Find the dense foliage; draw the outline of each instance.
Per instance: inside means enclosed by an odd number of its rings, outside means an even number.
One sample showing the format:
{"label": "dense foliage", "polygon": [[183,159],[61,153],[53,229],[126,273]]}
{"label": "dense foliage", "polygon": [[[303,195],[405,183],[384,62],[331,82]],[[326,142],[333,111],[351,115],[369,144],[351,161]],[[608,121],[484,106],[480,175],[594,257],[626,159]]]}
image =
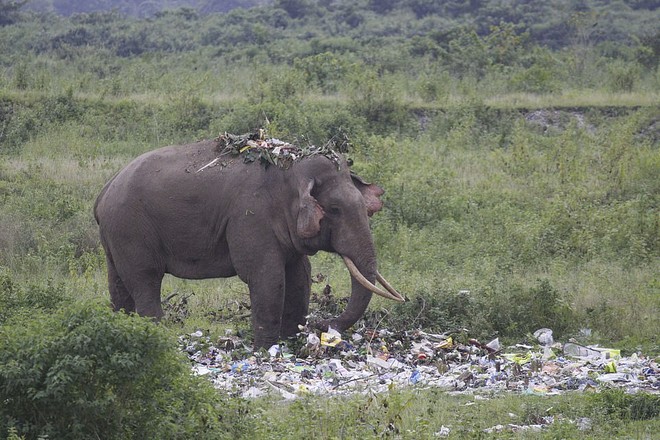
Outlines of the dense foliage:
{"label": "dense foliage", "polygon": [[[527,32],[534,41],[556,48],[570,44],[574,38],[589,38],[595,41],[631,41],[645,31],[656,32],[653,16],[647,14],[658,7],[653,1],[626,0],[614,3],[588,0],[578,2],[565,0],[552,2],[511,0],[503,1],[474,0],[470,1],[384,0],[365,0],[357,1],[335,0],[171,0],[167,2],[147,2],[135,0],[99,0],[83,2],[67,1],[25,0],[21,1],[3,1],[3,8],[11,13],[27,3],[26,9],[41,12],[53,12],[63,15],[102,12],[112,10],[134,17],[161,17],[169,12],[182,7],[182,13],[190,20],[216,12],[235,11],[220,20],[229,25],[246,18],[253,23],[268,16],[272,17],[265,24],[278,31],[273,37],[292,37],[288,30],[306,28],[309,34],[304,37],[336,35],[364,38],[383,37],[423,37],[416,41],[419,48],[431,44],[427,49],[438,50],[449,29],[464,26],[471,27],[481,35],[489,33],[491,27],[508,22]],[[574,27],[580,27],[579,35],[571,35]],[[263,7],[246,11],[234,9],[248,9],[259,5]],[[215,31],[224,32],[218,26]],[[258,30],[245,29],[250,33]]]}
{"label": "dense foliage", "polygon": [[[427,101],[442,100],[459,85],[466,86],[481,83],[488,93],[524,92],[543,93],[604,86],[616,91],[631,91],[657,84],[656,70],[660,51],[660,35],[656,25],[660,17],[658,8],[644,2],[573,2],[513,1],[433,2],[413,0],[399,2],[284,0],[249,9],[238,8],[224,14],[209,14],[200,9],[165,10],[146,20],[123,15],[118,10],[79,14],[66,18],[25,12],[18,21],[14,10],[6,12],[9,25],[2,29],[1,65],[8,69],[3,78],[21,89],[50,90],[62,74],[75,92],[108,92],[115,95],[171,90],[163,87],[169,76],[186,75],[199,93],[234,93],[241,82],[211,79],[241,63],[271,78],[273,65],[284,67],[300,82],[294,86],[329,94],[340,92],[351,94],[353,85],[375,75],[386,83],[397,81],[398,92]],[[113,79],[119,76],[130,81],[119,84]],[[84,2],[100,8],[105,4]],[[13,1],[2,7],[12,9]],[[403,76],[407,87],[400,87]]]}
{"label": "dense foliage", "polygon": [[245,414],[238,401],[230,405],[205,381],[191,376],[188,367],[178,356],[166,331],[147,320],[112,313],[107,307],[89,305],[68,307],[54,313],[41,313],[31,317],[17,317],[0,327],[0,437],[5,438],[10,430],[35,438],[81,439],[86,438],[129,439],[159,438],[168,439],[206,438],[232,438],[241,431],[241,413]]}
{"label": "dense foliage", "polygon": [[26,8],[41,12],[52,12],[67,16],[82,13],[89,13],[113,10],[129,15],[140,17],[149,17],[166,10],[185,8],[195,9],[203,13],[218,12],[226,12],[238,7],[247,8],[262,4],[268,3],[268,0],[170,0],[163,2],[136,0],[88,0],[84,1],[66,0],[28,0]]}

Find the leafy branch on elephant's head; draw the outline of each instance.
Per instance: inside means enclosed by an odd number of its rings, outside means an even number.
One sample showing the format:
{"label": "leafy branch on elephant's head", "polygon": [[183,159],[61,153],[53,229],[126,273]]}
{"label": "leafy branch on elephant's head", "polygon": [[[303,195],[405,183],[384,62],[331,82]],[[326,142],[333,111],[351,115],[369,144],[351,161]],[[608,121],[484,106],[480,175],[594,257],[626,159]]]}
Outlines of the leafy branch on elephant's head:
{"label": "leafy branch on elephant's head", "polygon": [[311,145],[303,147],[274,138],[266,138],[266,131],[262,129],[256,132],[237,135],[224,132],[215,139],[218,145],[217,150],[220,156],[227,154],[235,156],[242,156],[244,163],[250,163],[258,161],[266,167],[272,165],[287,168],[293,163],[303,158],[318,155],[323,155],[333,162],[339,170],[342,154],[347,153],[350,143],[347,136],[343,135],[341,141],[333,138],[321,146]]}

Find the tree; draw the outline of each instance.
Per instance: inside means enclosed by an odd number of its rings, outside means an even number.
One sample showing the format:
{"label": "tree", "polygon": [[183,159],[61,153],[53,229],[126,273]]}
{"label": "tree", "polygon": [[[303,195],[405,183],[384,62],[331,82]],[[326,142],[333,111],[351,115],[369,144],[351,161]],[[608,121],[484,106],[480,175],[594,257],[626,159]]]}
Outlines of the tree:
{"label": "tree", "polygon": [[309,0],[277,0],[275,3],[275,7],[285,10],[290,17],[295,19],[304,17],[310,13],[314,8],[314,3]]}
{"label": "tree", "polygon": [[0,0],[0,26],[3,26],[13,24],[17,19],[20,8],[26,4],[28,0]]}

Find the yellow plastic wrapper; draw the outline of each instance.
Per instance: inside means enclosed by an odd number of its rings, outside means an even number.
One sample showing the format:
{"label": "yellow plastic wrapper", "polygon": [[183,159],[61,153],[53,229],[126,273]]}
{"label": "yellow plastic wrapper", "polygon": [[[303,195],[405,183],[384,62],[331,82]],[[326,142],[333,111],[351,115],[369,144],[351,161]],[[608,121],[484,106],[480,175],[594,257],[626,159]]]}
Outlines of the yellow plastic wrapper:
{"label": "yellow plastic wrapper", "polygon": [[445,340],[441,342],[434,347],[437,349],[450,349],[453,345],[453,339],[450,337]]}
{"label": "yellow plastic wrapper", "polygon": [[530,362],[532,357],[531,353],[525,354],[510,354],[506,353],[508,354],[503,354],[503,357],[520,365],[526,364],[526,363]]}
{"label": "yellow plastic wrapper", "polygon": [[339,337],[337,333],[322,332],[321,335],[321,345],[326,346],[334,347],[338,345],[342,340],[340,336]]}
{"label": "yellow plastic wrapper", "polygon": [[606,373],[616,373],[617,371],[616,364],[614,361],[610,361],[612,362],[607,363],[604,368]]}
{"label": "yellow plastic wrapper", "polygon": [[620,359],[621,355],[620,350],[617,349],[603,348],[598,347],[594,349],[600,352],[602,357],[606,359]]}

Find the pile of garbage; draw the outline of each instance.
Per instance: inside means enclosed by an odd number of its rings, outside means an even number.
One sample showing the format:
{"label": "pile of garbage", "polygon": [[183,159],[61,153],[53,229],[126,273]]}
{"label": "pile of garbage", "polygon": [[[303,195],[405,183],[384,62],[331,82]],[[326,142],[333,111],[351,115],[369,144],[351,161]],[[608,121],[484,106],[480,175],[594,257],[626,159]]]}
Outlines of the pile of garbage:
{"label": "pile of garbage", "polygon": [[539,329],[534,335],[539,344],[502,347],[498,339],[485,343],[469,337],[466,330],[439,334],[428,333],[421,330],[399,332],[364,328],[345,339],[333,329],[319,335],[304,330],[294,339],[258,352],[251,351],[249,342],[231,334],[218,338],[212,338],[200,331],[180,337],[181,349],[188,355],[195,373],[208,376],[216,387],[245,398],[274,395],[287,399],[294,399],[305,394],[334,395],[387,391],[393,387],[439,388],[454,393],[494,393],[506,391],[539,395],[552,395],[570,391],[595,391],[608,387],[620,387],[629,392],[660,392],[660,368],[658,360],[638,353],[623,358],[619,350],[579,344],[572,342],[562,344],[554,341],[551,329]]}

